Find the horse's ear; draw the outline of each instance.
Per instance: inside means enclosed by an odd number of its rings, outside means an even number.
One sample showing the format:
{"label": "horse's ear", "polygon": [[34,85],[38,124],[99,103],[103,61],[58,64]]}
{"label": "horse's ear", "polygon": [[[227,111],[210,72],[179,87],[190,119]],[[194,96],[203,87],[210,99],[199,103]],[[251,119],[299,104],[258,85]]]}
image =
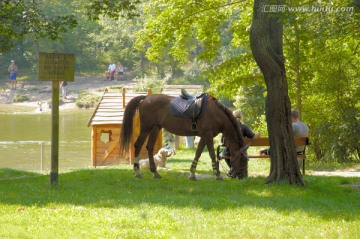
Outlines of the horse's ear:
{"label": "horse's ear", "polygon": [[250,146],[250,144],[246,144],[248,145],[243,146],[240,150],[241,153],[245,153],[248,149]]}

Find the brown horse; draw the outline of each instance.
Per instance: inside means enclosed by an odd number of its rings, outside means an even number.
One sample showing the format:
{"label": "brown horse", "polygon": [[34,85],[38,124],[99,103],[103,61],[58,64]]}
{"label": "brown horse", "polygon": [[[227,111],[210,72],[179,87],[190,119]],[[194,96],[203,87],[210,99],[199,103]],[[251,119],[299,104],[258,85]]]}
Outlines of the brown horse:
{"label": "brown horse", "polygon": [[133,132],[133,118],[137,110],[139,110],[140,120],[140,133],[135,143],[135,160],[133,165],[136,177],[141,177],[139,166],[139,153],[148,135],[147,149],[150,165],[150,171],[154,174],[154,178],[160,178],[153,159],[154,147],[159,131],[163,128],[174,134],[182,136],[198,136],[201,138],[193,161],[191,166],[189,179],[196,180],[195,174],[197,163],[206,144],[212,161],[213,174],[220,180],[222,179],[219,169],[219,165],[216,159],[213,142],[213,138],[221,132],[226,137],[231,153],[231,163],[237,177],[242,178],[247,177],[247,166],[248,160],[244,153],[245,149],[245,145],[241,131],[238,124],[231,111],[217,101],[214,97],[207,95],[207,103],[203,109],[202,115],[197,121],[197,131],[192,131],[192,120],[190,119],[173,115],[170,110],[172,102],[176,97],[160,94],[152,94],[145,96],[139,96],[132,99],[126,106],[123,121],[121,132],[121,150],[128,149]]}

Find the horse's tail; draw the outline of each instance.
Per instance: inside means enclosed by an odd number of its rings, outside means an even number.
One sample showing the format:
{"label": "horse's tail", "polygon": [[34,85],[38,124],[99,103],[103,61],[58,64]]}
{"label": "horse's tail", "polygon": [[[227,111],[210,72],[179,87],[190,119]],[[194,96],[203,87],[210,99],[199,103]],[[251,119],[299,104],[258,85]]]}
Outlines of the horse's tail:
{"label": "horse's tail", "polygon": [[129,144],[130,144],[133,131],[133,118],[138,108],[140,103],[146,96],[147,95],[141,95],[143,96],[138,96],[130,100],[125,109],[121,131],[121,138],[120,151],[122,152],[128,149]]}

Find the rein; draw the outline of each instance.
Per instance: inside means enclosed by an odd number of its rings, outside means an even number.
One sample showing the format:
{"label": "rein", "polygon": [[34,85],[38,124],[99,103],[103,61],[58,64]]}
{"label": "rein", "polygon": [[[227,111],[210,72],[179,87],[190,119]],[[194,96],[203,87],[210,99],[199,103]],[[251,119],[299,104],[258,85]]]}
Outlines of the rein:
{"label": "rein", "polygon": [[226,174],[230,171],[225,168],[227,167],[224,167],[223,162],[222,164],[221,160],[218,161],[221,166],[221,167]]}
{"label": "rein", "polygon": [[[226,173],[226,174],[230,171],[226,169],[228,168],[224,166],[222,162],[222,160],[221,160],[216,161],[220,164],[218,165],[221,165],[222,170],[223,168],[224,173]],[[244,166],[246,167],[240,167],[240,170],[244,170],[248,168],[249,167]]]}

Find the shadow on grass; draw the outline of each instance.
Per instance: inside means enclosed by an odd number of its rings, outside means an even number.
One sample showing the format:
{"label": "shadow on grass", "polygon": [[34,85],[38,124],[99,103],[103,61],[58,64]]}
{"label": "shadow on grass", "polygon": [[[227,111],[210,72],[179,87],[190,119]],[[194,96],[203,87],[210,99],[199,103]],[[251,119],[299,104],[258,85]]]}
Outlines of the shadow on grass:
{"label": "shadow on grass", "polygon": [[39,206],[45,206],[49,204],[67,204],[80,206],[113,208],[122,207],[136,208],[143,204],[147,204],[178,208],[189,207],[220,211],[231,208],[235,210],[242,207],[260,207],[287,213],[301,211],[330,220],[334,219],[353,220],[360,218],[360,192],[350,187],[343,187],[344,184],[359,182],[359,178],[326,177],[316,176],[305,176],[306,187],[300,188],[285,184],[264,185],[265,177],[255,177],[242,180],[226,179],[222,181],[217,181],[211,177],[197,181],[188,181],[187,172],[181,172],[173,170],[167,171],[161,171],[162,179],[153,179],[150,171],[143,172],[143,179],[135,179],[132,170],[114,168],[94,169],[81,170],[65,173],[59,175],[59,185],[53,188],[49,187],[49,176],[41,176],[31,173],[19,171],[13,174],[27,175],[40,177],[30,177],[13,180],[0,181],[0,203],[10,205]]}
{"label": "shadow on grass", "polygon": [[7,168],[0,168],[0,181],[2,181],[18,179],[32,177],[40,176],[43,174],[40,174],[33,172],[24,171]]}

